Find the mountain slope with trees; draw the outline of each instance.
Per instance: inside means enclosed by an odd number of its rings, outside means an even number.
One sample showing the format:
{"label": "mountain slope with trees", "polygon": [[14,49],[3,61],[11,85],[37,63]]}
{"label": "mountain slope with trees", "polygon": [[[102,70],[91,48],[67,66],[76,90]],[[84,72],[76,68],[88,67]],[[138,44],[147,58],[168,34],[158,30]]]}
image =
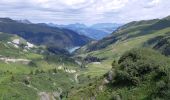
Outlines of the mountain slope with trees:
{"label": "mountain slope with trees", "polygon": [[[92,58],[101,59],[100,64],[94,64],[94,62],[87,63],[88,68],[86,69],[89,71],[84,74],[87,75],[91,75],[88,77],[94,77],[98,76],[98,78],[86,86],[71,91],[68,98],[72,98],[70,100],[88,99],[103,100],[169,100],[170,96],[169,94],[170,88],[170,80],[169,82],[170,74],[170,60],[169,56],[170,52],[169,50],[170,46],[169,44],[170,28],[170,16],[160,19],[149,20],[137,21],[131,22],[121,27],[115,31],[109,36],[101,40],[88,44],[77,50],[75,57],[79,57],[85,59],[90,56]],[[100,71],[101,66],[106,67],[112,65],[112,69],[101,69],[107,71],[104,75],[100,75],[101,70]]]}
{"label": "mountain slope with trees", "polygon": [[82,87],[81,89],[75,90],[71,92],[68,98],[70,98],[69,100],[89,99],[102,100],[156,100],[168,100],[170,97],[170,93],[169,95],[170,88],[169,86],[170,82],[169,77],[170,79],[170,59],[157,51],[155,51],[151,49],[143,48],[139,48],[141,49],[133,49],[123,54],[118,61],[113,61],[112,65],[112,69],[110,71],[100,78],[91,83],[86,87]]}
{"label": "mountain slope with trees", "polygon": [[[76,53],[77,55],[86,54],[86,55],[89,54],[100,57],[103,56],[103,58],[107,57],[120,56],[127,48],[128,50],[135,47],[141,47],[146,46],[148,41],[151,40],[152,40],[153,43],[156,43],[157,39],[155,39],[169,34],[170,32],[170,21],[169,17],[167,17],[162,19],[147,20],[130,22],[131,23],[126,24],[115,31],[109,36],[103,39],[98,41],[92,42],[80,48]],[[153,46],[153,44],[149,44],[148,46]],[[105,53],[100,53],[103,52]]]}
{"label": "mountain slope with trees", "polygon": [[40,24],[24,23],[7,18],[0,18],[0,32],[10,33],[11,34],[15,34],[27,40],[28,41],[37,45],[44,45],[48,47],[50,47],[62,49],[70,48],[78,46],[81,46],[86,44],[92,40],[92,39],[89,38],[85,36],[77,34],[77,33],[71,30],[67,29],[62,29],[55,27],[50,27],[44,24]]}

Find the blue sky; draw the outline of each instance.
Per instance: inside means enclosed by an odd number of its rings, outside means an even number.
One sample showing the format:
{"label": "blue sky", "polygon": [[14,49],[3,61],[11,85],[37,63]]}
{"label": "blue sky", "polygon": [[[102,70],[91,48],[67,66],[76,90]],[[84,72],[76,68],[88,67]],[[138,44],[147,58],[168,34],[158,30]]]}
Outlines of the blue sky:
{"label": "blue sky", "polygon": [[33,22],[50,22],[58,24],[62,24],[77,23],[75,22],[88,24],[101,23],[105,23],[109,22],[116,23],[125,23],[136,20],[141,20],[157,18],[161,18],[170,15],[170,0],[0,0],[0,17],[9,17],[15,19],[27,19]]}

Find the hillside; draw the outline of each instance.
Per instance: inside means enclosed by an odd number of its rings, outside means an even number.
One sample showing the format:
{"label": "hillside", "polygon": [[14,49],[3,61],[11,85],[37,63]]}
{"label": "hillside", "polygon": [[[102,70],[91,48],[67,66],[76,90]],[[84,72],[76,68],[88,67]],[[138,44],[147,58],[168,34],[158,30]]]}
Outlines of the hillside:
{"label": "hillside", "polygon": [[168,100],[170,97],[169,91],[170,91],[169,85],[170,81],[169,82],[170,75],[169,77],[170,70],[169,72],[170,58],[166,57],[158,52],[150,49],[143,48],[141,49],[133,49],[123,54],[118,61],[118,62],[114,61],[112,64],[112,69],[106,74],[94,82],[90,83],[87,87],[83,87],[80,89],[72,91],[69,95],[69,100],[91,99],[100,100]]}
{"label": "hillside", "polygon": [[0,83],[0,100],[170,100],[170,0],[0,0]]}
{"label": "hillside", "polygon": [[169,56],[170,54],[170,37],[168,36],[164,36],[166,37],[162,37],[154,47],[154,49],[158,50],[163,54],[167,56]]}
{"label": "hillside", "polygon": [[[69,95],[70,100],[88,99],[103,100],[167,100],[170,98],[169,91],[169,72],[170,61],[169,56],[170,52],[169,50],[170,22],[170,18],[169,16],[162,19],[147,20],[137,21],[131,22],[121,27],[115,31],[109,36],[101,40],[93,42],[82,47],[75,52],[75,58],[79,58],[84,59],[86,66],[87,71],[82,74],[91,77],[98,77],[97,79],[90,83],[86,86],[76,89],[72,90]],[[90,57],[91,59],[87,63],[86,59]]]}
{"label": "hillside", "polygon": [[[168,16],[167,18],[131,22],[119,28],[110,35],[101,40],[93,42],[82,47],[76,51],[73,57],[66,56],[68,52],[62,49],[68,49],[69,45],[64,46],[54,45],[48,45],[48,47],[40,46],[48,44],[42,43],[33,44],[32,38],[27,38],[23,36],[19,36],[23,34],[16,34],[1,32],[0,35],[0,76],[2,77],[0,80],[0,96],[3,99],[12,99],[16,100],[24,98],[42,100],[45,98],[49,98],[75,100],[86,99],[107,100],[111,99],[116,100],[125,99],[136,100],[146,100],[159,99],[168,100],[169,96],[169,67],[170,63],[169,56],[169,46],[170,24],[170,20]],[[49,27],[43,24],[34,24],[19,22],[19,24],[27,25],[24,27],[21,26],[17,29],[26,30],[30,27],[33,28],[32,26],[37,27],[32,35],[35,36],[41,31],[46,32],[49,30],[44,27]],[[10,25],[18,22],[8,19],[3,19],[0,23],[4,22]],[[51,34],[55,32],[56,28],[50,26]],[[65,29],[58,29],[66,33],[71,30]],[[11,25],[8,28],[15,32],[15,29],[11,29]],[[7,28],[1,30],[4,30],[8,32]],[[42,30],[36,31],[41,28],[43,28]]]}
{"label": "hillside", "polygon": [[0,18],[0,32],[8,33],[13,34],[15,34],[27,40],[28,41],[37,45],[44,45],[48,47],[58,48],[63,49],[75,47],[77,46],[81,46],[86,44],[91,41],[91,39],[85,36],[77,34],[77,33],[71,30],[67,29],[60,29],[56,27],[50,27],[44,24],[40,24],[24,23],[20,21],[16,21],[8,18]]}
{"label": "hillside", "polygon": [[[106,58],[111,57],[111,58],[115,56],[120,57],[120,56],[123,52],[135,47],[141,47],[147,44],[148,41],[152,39],[153,41],[151,42],[156,42],[157,39],[154,40],[154,38],[158,38],[162,36],[164,36],[170,33],[170,20],[167,16],[166,18],[160,19],[149,20],[139,21],[132,22],[125,25],[121,27],[115,31],[109,36],[103,39],[98,41],[92,42],[84,46],[78,50],[77,51],[76,53],[79,55],[84,54],[91,54],[95,56],[101,57],[102,56],[103,58],[108,57]],[[151,44],[150,45],[151,47]]]}
{"label": "hillside", "polygon": [[[168,39],[170,31],[170,25],[168,25],[170,21],[169,17],[168,17],[161,19],[147,20],[137,21],[131,22],[121,27],[117,30],[115,31],[109,36],[103,39],[98,41],[94,41],[82,47],[75,52],[75,54],[74,58],[80,59],[81,57],[81,62],[82,60],[86,70],[86,72],[82,72],[83,75],[93,77],[100,77],[104,74],[108,72],[112,67],[111,65],[113,61],[113,60],[118,61],[121,56],[127,51],[136,48],[141,48],[145,47],[150,48],[155,48],[160,51],[164,54],[167,53],[168,49],[168,41],[163,39],[167,37],[167,39]],[[165,41],[162,43],[167,43],[167,44],[164,44],[160,45],[162,40]],[[86,61],[87,58],[91,57],[90,61]],[[157,26],[161,26],[160,28]]]}
{"label": "hillside", "polygon": [[69,90],[75,86],[76,86],[77,82],[75,78],[75,77],[80,69],[78,64],[71,58],[69,58],[61,54],[57,55],[48,51],[46,48],[29,43],[29,42],[22,38],[16,35],[5,33],[0,33],[0,87],[0,94],[1,100],[42,100],[45,98],[51,98],[49,97],[58,98],[56,99],[61,98],[66,96],[68,90]]}

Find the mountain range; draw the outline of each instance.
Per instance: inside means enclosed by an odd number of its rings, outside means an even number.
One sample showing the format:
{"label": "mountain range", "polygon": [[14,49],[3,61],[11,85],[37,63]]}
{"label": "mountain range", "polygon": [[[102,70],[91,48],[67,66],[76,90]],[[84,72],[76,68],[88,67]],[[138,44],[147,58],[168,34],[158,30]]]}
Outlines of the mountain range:
{"label": "mountain range", "polygon": [[99,40],[107,36],[113,32],[115,30],[123,24],[111,23],[99,23],[89,26],[84,25],[86,24],[74,23],[76,24],[62,25],[58,25],[50,23],[51,24],[47,24],[54,27],[66,28],[74,31],[80,34],[80,35],[84,35],[89,37],[95,40]]}
{"label": "mountain range", "polygon": [[53,48],[53,50],[62,49],[60,50],[64,49],[71,48],[84,45],[93,40],[88,37],[83,35],[81,35],[69,29],[63,29],[55,27],[51,27],[45,24],[35,24],[30,22],[26,20],[22,21],[16,21],[9,18],[0,18],[0,32],[8,33],[13,34],[15,34],[21,37],[34,44],[39,45],[43,45],[47,47],[48,48]]}
{"label": "mountain range", "polygon": [[118,27],[115,29],[111,29],[112,24],[108,24],[103,23],[90,26],[90,28],[100,30],[113,30],[109,35],[103,37],[99,40],[80,34],[76,30],[88,29],[89,27],[83,24],[78,24],[59,26],[42,23],[35,24],[27,20],[13,20],[9,18],[0,18],[0,96],[2,100],[77,100],[169,100],[170,96],[170,53],[170,16],[160,19],[134,21]]}
{"label": "mountain range", "polygon": [[[170,27],[169,26],[170,24],[169,17],[165,17],[167,18],[160,19],[146,20],[138,21],[134,21],[126,24],[119,28],[115,31],[109,36],[102,39],[96,42],[92,42],[89,44],[83,47],[82,46],[82,51],[88,52],[93,51],[104,49],[111,46],[113,44],[118,44],[124,41],[129,41],[134,39],[138,37],[146,36],[147,38],[147,35],[153,35],[153,37],[160,36],[158,35],[168,34],[169,30],[165,30]],[[164,31],[160,34],[158,34],[158,31]],[[155,40],[156,42],[156,39]]]}

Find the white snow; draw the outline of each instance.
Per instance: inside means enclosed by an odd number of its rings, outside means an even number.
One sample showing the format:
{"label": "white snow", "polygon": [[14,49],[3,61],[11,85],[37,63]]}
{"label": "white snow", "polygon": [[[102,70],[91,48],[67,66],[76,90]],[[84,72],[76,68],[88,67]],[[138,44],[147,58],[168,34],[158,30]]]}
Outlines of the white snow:
{"label": "white snow", "polygon": [[71,53],[72,53],[76,50],[80,48],[78,45],[77,47],[74,47],[67,50]]}
{"label": "white snow", "polygon": [[76,73],[76,70],[74,70],[66,69],[65,72],[70,73]]}
{"label": "white snow", "polygon": [[11,42],[6,42],[9,44],[11,44]]}
{"label": "white snow", "polygon": [[16,43],[10,42],[6,42],[11,45],[12,45],[16,48],[20,48],[19,47]]}
{"label": "white snow", "polygon": [[[19,48],[19,45],[21,40],[19,39],[15,39],[13,40],[11,41],[13,42],[6,42],[9,44],[13,45],[15,48]],[[31,48],[35,47],[35,45],[28,42],[26,42],[26,46],[24,48],[29,50]],[[26,51],[26,50],[25,49],[25,51]]]}
{"label": "white snow", "polygon": [[93,64],[101,64],[101,62],[93,62]]}
{"label": "white snow", "polygon": [[19,48],[19,46],[15,44],[13,44],[15,48]]}
{"label": "white snow", "polygon": [[63,68],[65,72],[68,73],[76,73],[76,70],[68,69],[64,69],[63,66],[59,66],[58,69],[59,70],[63,70]]}
{"label": "white snow", "polygon": [[60,70],[64,68],[61,66],[59,66],[58,69],[60,69]]}
{"label": "white snow", "polygon": [[34,46],[34,45],[28,42],[27,41],[27,45],[29,48],[33,48]]}
{"label": "white snow", "polygon": [[20,43],[20,39],[14,39],[12,42],[15,44],[19,45]]}

